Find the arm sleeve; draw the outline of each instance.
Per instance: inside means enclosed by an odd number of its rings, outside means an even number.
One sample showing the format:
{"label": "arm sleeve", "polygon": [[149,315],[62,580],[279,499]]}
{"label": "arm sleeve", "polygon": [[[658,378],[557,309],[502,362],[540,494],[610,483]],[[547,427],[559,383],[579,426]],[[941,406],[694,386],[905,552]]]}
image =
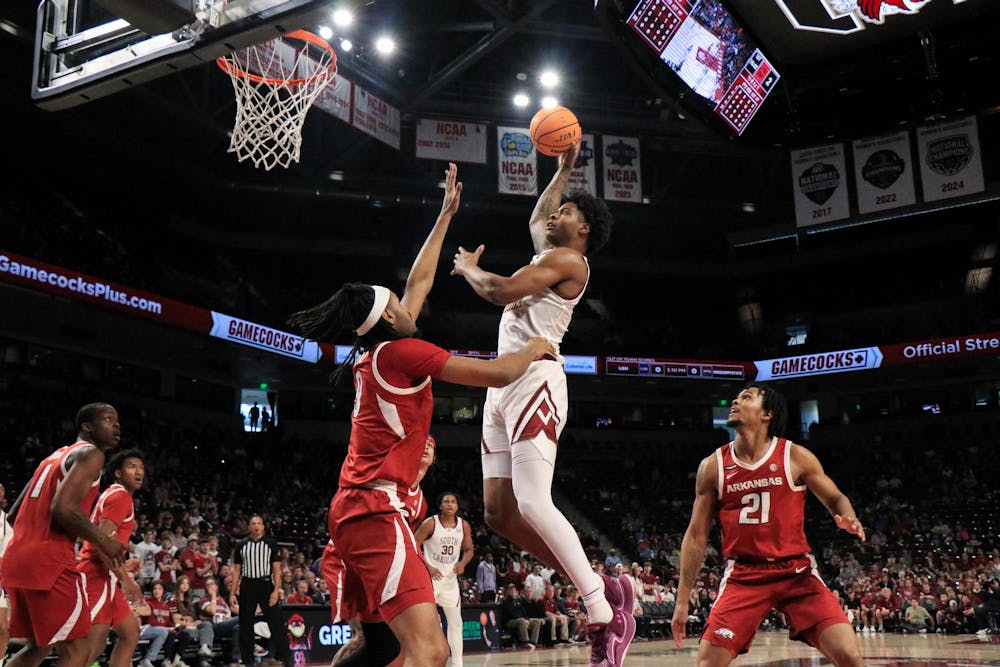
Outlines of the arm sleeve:
{"label": "arm sleeve", "polygon": [[407,388],[421,381],[427,376],[438,377],[451,355],[446,350],[423,340],[412,338],[404,338],[386,344],[378,350],[377,361],[377,371],[391,385],[402,388]]}

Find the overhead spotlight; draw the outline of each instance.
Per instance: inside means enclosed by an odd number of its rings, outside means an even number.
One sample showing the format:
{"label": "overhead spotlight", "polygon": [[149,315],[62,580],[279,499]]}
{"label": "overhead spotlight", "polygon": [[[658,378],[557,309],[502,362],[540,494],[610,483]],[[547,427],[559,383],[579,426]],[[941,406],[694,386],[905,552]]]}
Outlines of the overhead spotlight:
{"label": "overhead spotlight", "polygon": [[341,50],[345,52],[349,52],[352,50],[353,46],[352,42],[348,39],[341,39],[340,44]]}
{"label": "overhead spotlight", "polygon": [[546,109],[550,109],[554,108],[558,105],[558,101],[555,97],[551,96],[546,96],[542,98],[541,103],[542,107]]}
{"label": "overhead spotlight", "polygon": [[333,30],[327,26],[324,25],[319,27],[319,36],[326,40],[330,40],[333,36]]}
{"label": "overhead spotlight", "polygon": [[336,26],[341,27],[347,27],[353,24],[354,20],[354,17],[352,12],[346,9],[341,8],[334,11],[332,17]]}
{"label": "overhead spotlight", "polygon": [[520,108],[526,107],[530,102],[530,98],[524,93],[518,93],[514,95],[513,100],[514,105]]}
{"label": "overhead spotlight", "polygon": [[344,175],[342,171],[334,171],[329,174],[328,179],[335,181],[344,181]]}
{"label": "overhead spotlight", "polygon": [[390,55],[396,50],[396,43],[391,37],[385,36],[381,36],[376,40],[375,45],[377,51],[383,55]]}
{"label": "overhead spotlight", "polygon": [[553,88],[559,85],[560,79],[558,73],[552,70],[545,70],[540,74],[539,80],[541,85],[546,88]]}
{"label": "overhead spotlight", "polygon": [[744,202],[741,206],[741,210],[746,213],[756,213],[756,207],[753,202]]}

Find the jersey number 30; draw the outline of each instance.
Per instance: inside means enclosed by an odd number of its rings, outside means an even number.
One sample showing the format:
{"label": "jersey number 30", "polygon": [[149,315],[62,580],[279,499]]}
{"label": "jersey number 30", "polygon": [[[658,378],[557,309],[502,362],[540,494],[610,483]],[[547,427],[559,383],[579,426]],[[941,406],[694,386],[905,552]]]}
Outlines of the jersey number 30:
{"label": "jersey number 30", "polygon": [[[770,493],[766,491],[759,493],[752,493],[744,495],[741,499],[741,503],[743,507],[740,512],[739,519],[739,524],[765,524],[769,522],[770,500]],[[759,517],[755,516],[759,511]]]}

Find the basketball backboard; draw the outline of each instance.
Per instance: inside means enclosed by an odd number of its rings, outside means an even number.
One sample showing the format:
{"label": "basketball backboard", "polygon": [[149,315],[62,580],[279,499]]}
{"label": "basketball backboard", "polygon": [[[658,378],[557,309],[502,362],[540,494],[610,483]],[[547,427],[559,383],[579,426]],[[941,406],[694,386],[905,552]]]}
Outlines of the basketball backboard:
{"label": "basketball backboard", "polygon": [[120,0],[43,0],[37,8],[32,98],[39,107],[49,110],[69,108],[184,69],[212,61],[229,52],[274,38],[315,22],[331,10],[326,0],[145,0],[141,2],[124,2]]}

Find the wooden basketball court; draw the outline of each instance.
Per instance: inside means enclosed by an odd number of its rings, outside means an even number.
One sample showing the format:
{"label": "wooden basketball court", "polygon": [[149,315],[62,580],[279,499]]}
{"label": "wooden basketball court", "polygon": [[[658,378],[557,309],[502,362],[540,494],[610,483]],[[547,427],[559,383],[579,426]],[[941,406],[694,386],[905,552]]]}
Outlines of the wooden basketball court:
{"label": "wooden basketball court", "polygon": [[[866,665],[889,667],[895,665],[915,667],[973,667],[981,665],[1000,665],[1000,636],[952,635],[927,634],[921,635],[884,634],[880,635],[858,635]],[[464,667],[558,667],[585,666],[589,664],[589,650],[585,645],[563,648],[539,648],[535,650],[511,649],[479,654],[465,654]],[[799,667],[830,664],[820,653],[800,642],[789,640],[786,632],[758,633],[750,653],[739,657],[733,664],[738,666]],[[683,649],[676,649],[672,640],[658,639],[633,643],[625,662],[626,667],[691,667],[695,660],[697,640],[687,639]]]}

